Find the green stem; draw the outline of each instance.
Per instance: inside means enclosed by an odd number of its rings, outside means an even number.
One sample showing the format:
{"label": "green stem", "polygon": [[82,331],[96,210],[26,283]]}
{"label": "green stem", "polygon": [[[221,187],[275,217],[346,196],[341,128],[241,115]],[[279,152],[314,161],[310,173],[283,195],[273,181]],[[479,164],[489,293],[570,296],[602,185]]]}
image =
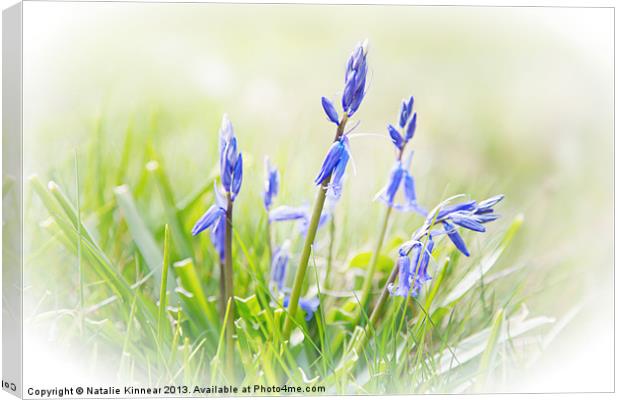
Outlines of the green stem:
{"label": "green stem", "polygon": [[360,299],[361,307],[365,308],[369,299],[373,278],[376,272],[379,256],[386,234],[392,208],[388,206],[386,210],[379,236],[373,253],[367,271],[362,287],[362,293]]}
{"label": "green stem", "polygon": [[227,197],[226,224],[225,237],[225,252],[224,275],[224,290],[226,297],[226,303],[230,302],[229,316],[226,320],[226,364],[228,373],[232,378],[234,371],[234,343],[233,339],[234,323],[234,300],[233,277],[232,248],[232,234],[233,202],[229,193]]}
{"label": "green stem", "polygon": [[329,230],[330,238],[328,250],[328,255],[325,274],[324,281],[324,288],[328,290],[331,288],[331,273],[333,261],[334,242],[335,234],[335,222],[333,216],[330,220]]}
{"label": "green stem", "polygon": [[396,263],[389,277],[373,310],[365,327],[360,334],[356,337],[350,343],[349,349],[345,351],[344,355],[351,354],[358,354],[370,335],[370,332],[377,322],[382,309],[389,297],[389,285],[394,282],[398,274],[398,267]]}
{"label": "green stem", "polygon": [[[371,331],[376,324],[381,314],[382,309],[390,295],[389,290],[390,285],[393,283],[398,275],[399,269],[396,262],[384,286],[380,296],[373,310],[365,327],[353,338],[344,354],[358,354],[366,342],[370,335]],[[420,240],[425,236],[436,221],[435,219],[430,223],[426,222],[424,226],[416,236],[411,239],[415,240]],[[423,245],[422,253],[426,252],[426,244]],[[416,272],[419,265],[419,262],[415,267]]]}
{"label": "green stem", "polygon": [[[327,187],[331,179],[331,173],[320,183],[312,213],[302,252],[299,266],[296,272],[294,283],[289,301],[288,312],[284,326],[284,338],[288,339],[292,329],[293,321],[297,312],[299,299],[306,271],[316,234],[320,218],[326,198]],[[346,112],[338,126],[334,141],[338,141],[343,134],[348,118]]]}
{"label": "green stem", "polygon": [[271,230],[271,224],[268,218],[267,223],[266,229],[267,239],[268,259],[269,266],[271,262],[273,257],[273,253],[272,240],[271,235],[272,237]]}

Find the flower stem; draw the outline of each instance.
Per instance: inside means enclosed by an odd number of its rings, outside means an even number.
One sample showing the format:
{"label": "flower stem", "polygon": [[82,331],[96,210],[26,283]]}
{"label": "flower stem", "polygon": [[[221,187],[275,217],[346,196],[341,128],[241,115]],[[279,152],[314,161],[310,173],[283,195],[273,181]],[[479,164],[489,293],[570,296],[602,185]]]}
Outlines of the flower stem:
{"label": "flower stem", "polygon": [[267,242],[268,260],[269,263],[273,262],[272,261],[273,255],[271,227],[271,224],[268,219],[266,229]]}
{"label": "flower stem", "polygon": [[[292,328],[293,320],[297,312],[299,300],[304,279],[312,248],[316,235],[320,218],[326,198],[327,186],[331,179],[331,173],[320,183],[305,240],[302,252],[299,266],[296,272],[294,283],[289,300],[288,313],[285,321],[283,334],[285,339],[289,338]],[[338,126],[334,140],[338,141],[343,134],[348,118],[346,112]]]}
{"label": "flower stem", "polygon": [[379,317],[381,311],[389,296],[389,285],[394,282],[398,274],[398,265],[395,264],[376,304],[364,329],[355,337],[351,340],[350,344],[343,354],[344,354],[346,358],[347,353],[351,355],[359,353],[362,347],[363,347]]}
{"label": "flower stem", "polygon": [[373,278],[376,272],[380,252],[383,245],[392,209],[389,205],[386,210],[382,225],[375,249],[372,255],[362,287],[362,293],[360,299],[361,307],[365,307],[369,299]]}
{"label": "flower stem", "polygon": [[324,288],[328,290],[331,288],[331,273],[333,261],[334,242],[335,232],[335,222],[333,216],[329,223],[329,232],[330,236],[329,241],[328,254],[325,274],[324,281]]}
{"label": "flower stem", "polygon": [[230,305],[229,316],[226,320],[226,365],[228,374],[232,377],[234,372],[234,343],[233,339],[234,323],[234,300],[233,277],[232,250],[232,233],[233,203],[229,193],[227,197],[226,224],[225,237],[225,252],[224,277],[224,290],[226,298],[226,305],[230,300]]}

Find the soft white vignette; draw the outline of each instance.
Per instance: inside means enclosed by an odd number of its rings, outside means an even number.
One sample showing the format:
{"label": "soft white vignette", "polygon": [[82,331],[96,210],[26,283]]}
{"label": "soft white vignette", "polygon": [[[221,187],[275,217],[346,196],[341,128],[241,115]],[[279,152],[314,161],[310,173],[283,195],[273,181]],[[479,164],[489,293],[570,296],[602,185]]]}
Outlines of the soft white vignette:
{"label": "soft white vignette", "polygon": [[[615,354],[610,354],[610,345],[616,351],[613,342],[614,338],[609,330],[610,321],[606,320],[606,315],[591,315],[591,320],[578,337],[564,338],[569,341],[573,351],[547,354],[538,369],[532,370],[530,374],[516,378],[513,390],[530,392],[541,391],[560,391],[615,390],[615,367],[612,373],[610,362],[613,363]],[[38,357],[36,364],[27,366],[29,376],[38,376],[42,383],[49,383],[51,387],[55,382],[64,381],[71,377],[70,381],[82,384],[87,382],[78,369],[60,354],[56,354],[47,347],[43,341],[25,337],[26,346],[24,353],[26,358],[38,354],[46,354],[48,358]],[[607,34],[605,25],[592,22],[588,24],[579,16],[579,10],[573,10],[574,16],[571,30],[566,30],[559,26],[549,25],[550,29],[565,37],[567,41],[578,47],[585,53],[593,57],[593,62],[596,62],[596,55],[609,49],[595,48],[591,39],[597,35]],[[536,1],[522,1],[518,3],[504,3],[496,1],[478,1],[476,5],[584,6],[615,6],[611,1],[582,2],[574,1],[548,1],[543,4]],[[447,4],[429,0],[425,1],[390,1],[391,4]],[[3,0],[1,6],[3,10],[18,2],[14,0]],[[449,5],[469,5],[468,1],[452,0]],[[337,3],[377,3],[377,1],[361,1],[340,1]],[[614,184],[617,189],[618,167],[614,164]],[[12,398],[7,392],[1,392],[0,399]],[[324,3],[326,2],[307,0],[303,3]],[[617,155],[618,146],[615,142],[614,149]],[[615,208],[618,204],[615,190]],[[394,396],[394,398],[404,398],[407,396]],[[615,244],[615,252],[619,247]]]}

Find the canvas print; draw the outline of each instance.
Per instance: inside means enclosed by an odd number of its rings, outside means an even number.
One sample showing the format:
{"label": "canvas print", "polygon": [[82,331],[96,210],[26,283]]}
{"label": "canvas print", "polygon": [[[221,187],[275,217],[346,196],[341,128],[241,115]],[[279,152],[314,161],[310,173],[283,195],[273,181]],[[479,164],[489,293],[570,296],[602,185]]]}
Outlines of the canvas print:
{"label": "canvas print", "polygon": [[[3,324],[16,334],[23,374],[4,381],[26,398],[170,397],[392,394],[613,391],[613,9],[386,5],[24,2],[21,6],[21,128],[3,128],[5,169],[3,174],[4,292],[22,296],[3,300]],[[6,281],[19,282],[14,293]]]}

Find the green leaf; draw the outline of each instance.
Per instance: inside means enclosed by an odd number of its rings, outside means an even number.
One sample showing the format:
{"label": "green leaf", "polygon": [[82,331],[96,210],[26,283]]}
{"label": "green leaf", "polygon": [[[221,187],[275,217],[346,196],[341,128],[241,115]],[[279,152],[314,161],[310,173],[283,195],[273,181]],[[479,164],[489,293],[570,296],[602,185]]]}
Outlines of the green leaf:
{"label": "green leaf", "polygon": [[[355,255],[349,260],[349,268],[358,268],[365,269],[371,261],[372,255],[372,251],[365,251],[367,252],[362,252]],[[383,254],[379,254],[377,262],[377,266],[378,270],[383,272],[391,270],[393,266],[393,259]]]}
{"label": "green leaf", "polygon": [[484,386],[489,376],[489,367],[491,367],[496,354],[497,346],[500,334],[504,319],[504,311],[501,307],[496,313],[493,322],[490,333],[488,338],[487,345],[481,357],[479,368],[479,385],[481,391]]}
{"label": "green leaf", "polygon": [[170,254],[170,244],[169,246],[170,238],[169,228],[166,224],[164,232],[164,252],[162,264],[162,276],[160,289],[157,334],[157,340],[160,341],[162,337],[163,332],[166,321],[167,293],[167,282]]}
{"label": "green leaf", "polygon": [[190,303],[190,307],[193,305],[200,318],[204,315],[212,325],[219,325],[219,320],[213,303],[208,301],[206,294],[205,294],[192,259],[188,258],[173,264],[175,274],[180,281],[182,288],[190,293],[192,297],[184,296],[180,298],[186,303]]}
{"label": "green leaf", "polygon": [[[161,286],[162,272],[161,267],[163,260],[162,254],[152,234],[148,228],[142,217],[139,213],[128,185],[122,185],[114,189],[118,205],[123,214],[132,237],[140,253],[146,262],[148,268],[154,274],[157,286]],[[167,286],[173,288],[176,286],[173,278],[170,274],[167,278]]]}
{"label": "green leaf", "polygon": [[521,226],[523,222],[523,215],[518,215],[513,221],[504,235],[500,244],[493,252],[487,255],[482,259],[477,267],[472,268],[446,297],[441,305],[447,306],[464,296],[467,292],[477,284],[480,280],[496,263],[499,258],[506,249]]}

